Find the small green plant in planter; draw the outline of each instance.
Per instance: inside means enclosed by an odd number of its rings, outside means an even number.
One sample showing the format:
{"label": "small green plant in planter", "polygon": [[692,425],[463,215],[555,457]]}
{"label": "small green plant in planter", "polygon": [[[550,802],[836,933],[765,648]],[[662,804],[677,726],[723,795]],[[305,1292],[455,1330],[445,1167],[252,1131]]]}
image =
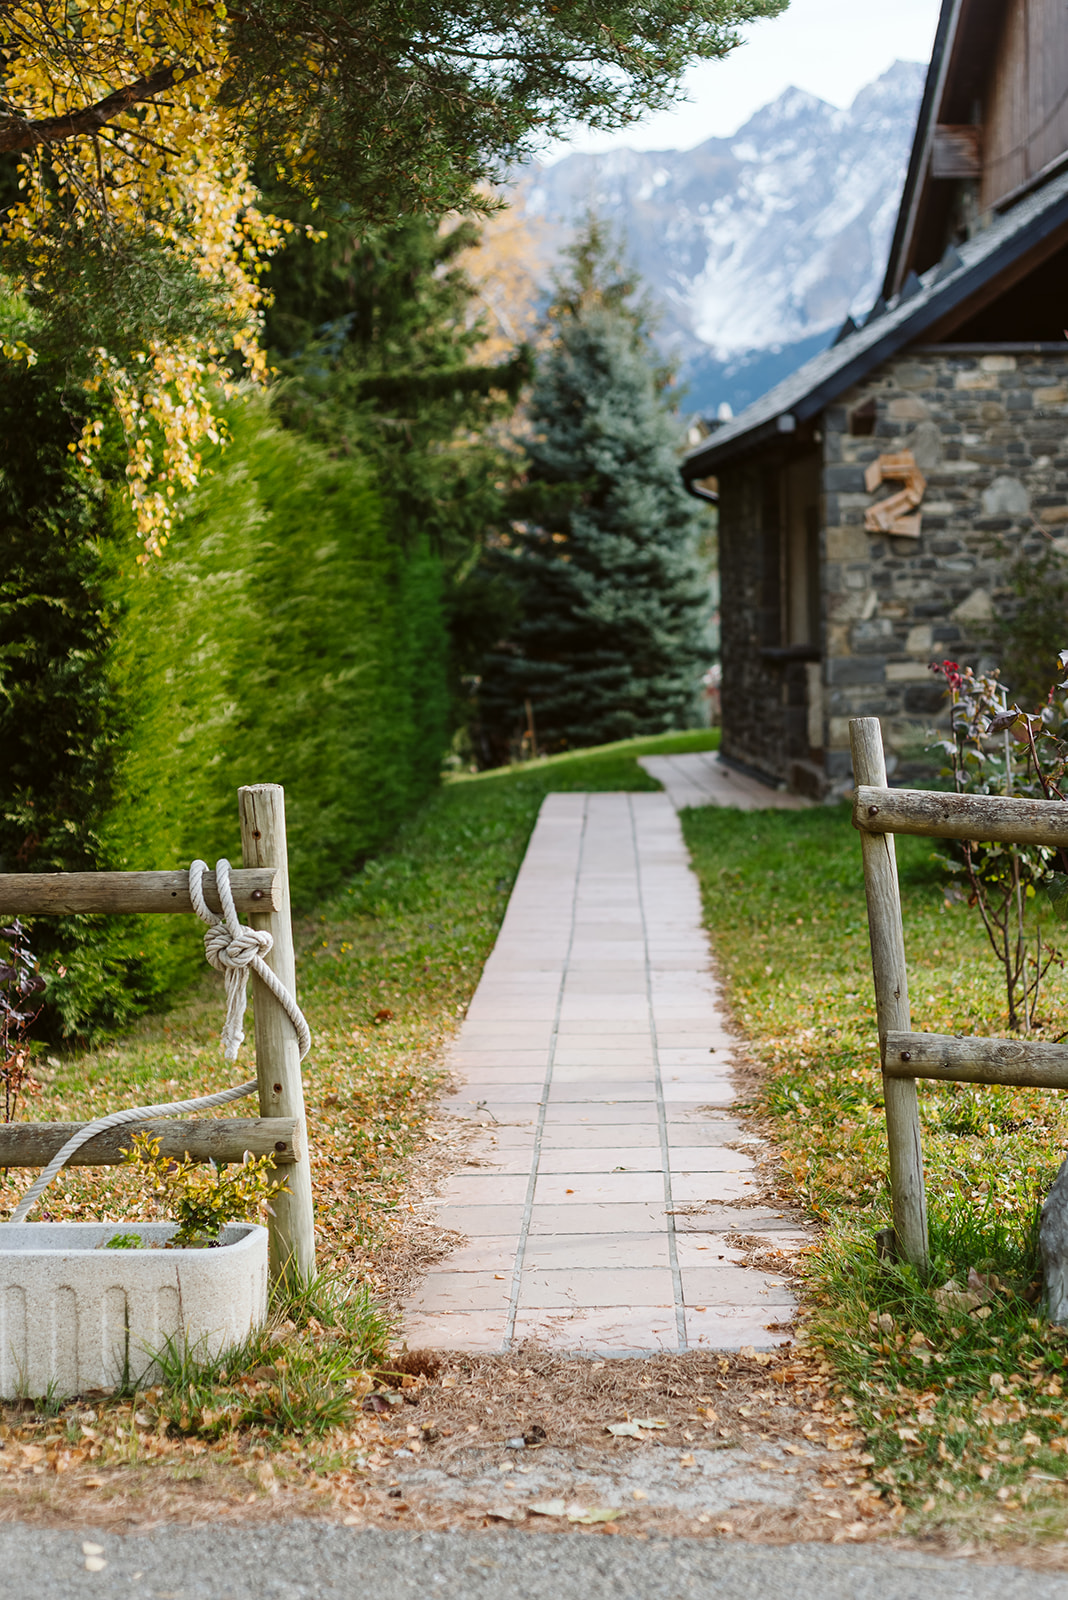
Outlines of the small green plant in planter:
{"label": "small green plant in planter", "polygon": [[[196,1164],[187,1156],[180,1162],[161,1156],[159,1137],[143,1133],[133,1135],[126,1161],[150,1179],[153,1197],[178,1225],[168,1248],[210,1248],[217,1244],[220,1231],[226,1223],[270,1213],[270,1200],[280,1192],[289,1192],[283,1179],[278,1178],[270,1156],[253,1157],[246,1155],[241,1167],[217,1167],[214,1163]],[[123,1248],[117,1242],[121,1235],[111,1242],[114,1247]]]}

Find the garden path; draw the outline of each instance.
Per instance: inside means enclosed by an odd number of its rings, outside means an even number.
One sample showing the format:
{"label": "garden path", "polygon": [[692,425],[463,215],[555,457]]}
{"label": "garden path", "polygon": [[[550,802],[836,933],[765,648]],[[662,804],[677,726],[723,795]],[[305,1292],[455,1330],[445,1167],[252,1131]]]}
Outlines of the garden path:
{"label": "garden path", "polygon": [[738,1042],[727,1030],[701,916],[699,893],[671,800],[654,793],[555,794],[545,799],[497,941],[448,1061],[462,1084],[444,1108],[473,1122],[477,1131],[466,1165],[450,1179],[437,1216],[443,1226],[459,1230],[465,1241],[431,1271],[406,1309],[408,1346],[503,1352],[528,1339],[555,1349],[612,1354],[770,1346],[785,1340],[795,1300],[781,1278],[747,1267],[737,1235],[759,1236],[775,1247],[798,1235],[783,1213],[754,1202],[756,1140],[732,1115],[731,1065]]}
{"label": "garden path", "polygon": [[718,752],[710,751],[675,755],[638,757],[638,764],[662,785],[675,809],[709,805],[731,807],[743,810],[766,809],[803,809],[814,803],[801,796],[776,789],[722,761]]}

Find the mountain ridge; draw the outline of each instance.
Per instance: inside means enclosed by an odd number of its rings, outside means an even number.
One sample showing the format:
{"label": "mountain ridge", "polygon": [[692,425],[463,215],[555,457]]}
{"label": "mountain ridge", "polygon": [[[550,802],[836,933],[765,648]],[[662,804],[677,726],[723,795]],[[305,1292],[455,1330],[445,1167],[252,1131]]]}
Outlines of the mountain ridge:
{"label": "mountain ridge", "polygon": [[574,226],[593,208],[614,226],[662,312],[659,342],[677,364],[693,409],[712,413],[725,403],[738,410],[830,341],[847,314],[866,313],[879,291],[926,71],[921,63],[898,61],[841,109],[793,86],[756,112],[731,136],[709,138],[688,150],[636,151],[624,148],[597,155],[574,153],[547,165],[531,164],[522,184],[524,210],[556,230]]}

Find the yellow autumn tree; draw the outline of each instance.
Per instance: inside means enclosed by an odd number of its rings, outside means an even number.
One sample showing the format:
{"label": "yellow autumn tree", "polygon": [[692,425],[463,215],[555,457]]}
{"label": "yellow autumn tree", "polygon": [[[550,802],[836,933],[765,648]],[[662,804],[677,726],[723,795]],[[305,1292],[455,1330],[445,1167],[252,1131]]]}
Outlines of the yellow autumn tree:
{"label": "yellow autumn tree", "polygon": [[459,255],[457,265],[463,269],[475,290],[471,310],[480,317],[485,336],[479,348],[480,361],[501,361],[521,345],[534,343],[538,333],[539,303],[548,290],[553,253],[546,226],[526,211],[522,189],[512,188],[501,195],[508,203],[489,217],[480,230],[479,242]]}
{"label": "yellow autumn tree", "polygon": [[[8,0],[0,9],[0,162],[15,163],[17,190],[0,226],[0,270],[28,305],[27,325],[2,340],[6,356],[31,361],[42,349],[60,350],[80,383],[109,392],[128,439],[128,482],[148,551],[164,543],[178,492],[196,482],[201,442],[216,435],[215,394],[236,376],[262,374],[260,273],[286,230],[259,202],[260,189],[343,202],[350,218],[387,223],[408,212],[485,209],[481,186],[530,152],[532,140],[558,135],[575,122],[619,128],[676,96],[682,71],[692,60],[724,55],[738,43],[737,25],[782,10],[788,0],[526,0],[264,0]],[[98,419],[81,439],[81,455],[89,462]]]}

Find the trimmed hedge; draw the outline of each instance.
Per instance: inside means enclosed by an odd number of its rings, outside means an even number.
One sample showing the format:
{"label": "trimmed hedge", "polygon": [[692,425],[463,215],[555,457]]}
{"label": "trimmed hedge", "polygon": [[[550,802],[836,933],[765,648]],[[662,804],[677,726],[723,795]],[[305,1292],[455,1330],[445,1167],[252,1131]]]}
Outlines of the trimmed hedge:
{"label": "trimmed hedge", "polygon": [[[64,459],[71,418],[34,434],[16,495],[8,461],[24,429],[0,443],[0,559],[10,580],[0,591],[0,741],[22,759],[4,761],[0,853],[6,870],[171,867],[224,854],[240,861],[235,789],[242,783],[273,781],[286,785],[291,871],[296,900],[305,904],[376,848],[437,781],[448,719],[441,562],[425,543],[402,549],[394,540],[368,469],[357,457],[332,456],[304,435],[279,428],[262,397],[229,408],[233,444],[218,454],[162,559],[139,567],[137,541],[79,486]],[[187,918],[128,919],[69,918],[37,926],[34,943],[53,975],[48,996],[60,1031],[84,1033],[120,1025],[181,982],[203,957]]]}

